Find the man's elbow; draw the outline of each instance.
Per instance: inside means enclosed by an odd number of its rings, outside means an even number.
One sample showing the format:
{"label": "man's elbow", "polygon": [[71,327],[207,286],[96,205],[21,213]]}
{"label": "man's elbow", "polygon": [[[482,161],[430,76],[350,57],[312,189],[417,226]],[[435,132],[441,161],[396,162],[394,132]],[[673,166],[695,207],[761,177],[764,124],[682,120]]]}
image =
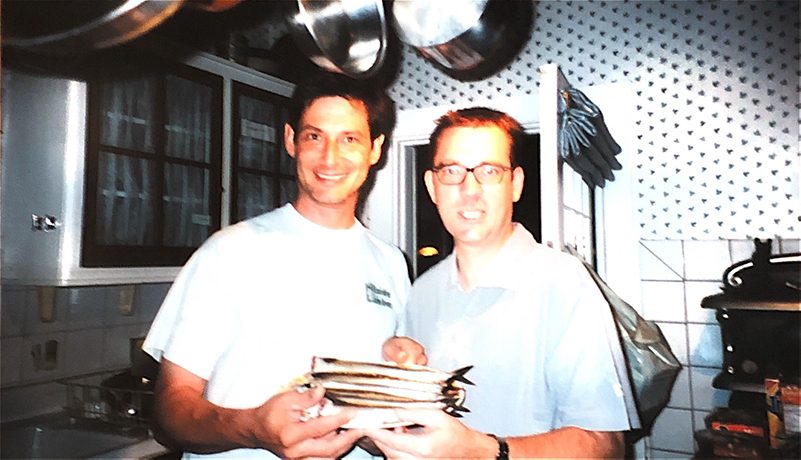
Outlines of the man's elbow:
{"label": "man's elbow", "polygon": [[185,446],[176,438],[174,430],[170,430],[170,423],[165,411],[160,408],[157,403],[154,408],[153,415],[150,425],[150,428],[156,441],[163,446],[174,451],[181,451],[185,450]]}
{"label": "man's elbow", "polygon": [[625,442],[623,432],[596,432],[596,444],[598,447],[598,453],[600,458],[623,458],[625,455]]}

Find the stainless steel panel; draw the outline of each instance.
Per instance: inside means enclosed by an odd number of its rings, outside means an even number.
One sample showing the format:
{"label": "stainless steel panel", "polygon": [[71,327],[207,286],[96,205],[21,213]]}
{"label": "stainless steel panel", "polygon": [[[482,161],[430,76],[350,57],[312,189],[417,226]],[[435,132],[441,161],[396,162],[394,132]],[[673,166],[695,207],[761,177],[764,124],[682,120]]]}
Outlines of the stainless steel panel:
{"label": "stainless steel panel", "polygon": [[[2,82],[3,98],[2,175],[2,258],[3,278],[41,281],[60,277],[58,261],[69,252],[69,244],[64,241],[65,237],[76,237],[74,229],[80,230],[80,222],[75,221],[81,214],[69,215],[65,206],[69,188],[78,186],[82,192],[82,182],[73,175],[78,162],[82,164],[85,141],[86,97],[86,83],[74,80],[32,75],[4,69]],[[55,216],[62,225],[51,231],[32,230],[32,214]],[[71,194],[79,191],[72,189]]]}

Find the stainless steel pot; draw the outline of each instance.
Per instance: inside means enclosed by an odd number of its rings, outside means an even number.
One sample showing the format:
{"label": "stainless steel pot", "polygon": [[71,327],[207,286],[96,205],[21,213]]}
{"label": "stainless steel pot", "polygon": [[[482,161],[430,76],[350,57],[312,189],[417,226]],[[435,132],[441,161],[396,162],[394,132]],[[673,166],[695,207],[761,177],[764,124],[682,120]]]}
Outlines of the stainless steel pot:
{"label": "stainless steel pot", "polygon": [[530,0],[466,0],[452,1],[405,0],[393,2],[393,25],[401,41],[415,48],[422,56],[453,77],[467,80],[483,78],[497,71],[517,54],[527,40],[533,20],[533,6]]}
{"label": "stainless steel pot", "polygon": [[133,39],[149,31],[160,24],[179,9],[185,0],[29,0],[22,1],[3,2],[3,38],[4,44],[33,51],[57,54],[66,54],[110,47]]}
{"label": "stainless steel pot", "polygon": [[372,75],[380,68],[384,61],[387,47],[387,29],[383,4],[380,0],[341,0],[337,1],[311,0],[296,0],[297,7],[288,19],[290,31],[298,47],[302,51],[318,66],[329,71],[342,73],[355,78],[364,78]]}

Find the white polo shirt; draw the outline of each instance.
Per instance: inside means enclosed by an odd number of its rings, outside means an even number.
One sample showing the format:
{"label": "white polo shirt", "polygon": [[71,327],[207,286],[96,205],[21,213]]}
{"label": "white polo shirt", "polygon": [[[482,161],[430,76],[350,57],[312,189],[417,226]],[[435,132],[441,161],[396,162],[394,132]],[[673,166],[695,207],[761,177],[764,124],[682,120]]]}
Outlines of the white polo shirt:
{"label": "white polo shirt", "polygon": [[421,343],[429,356],[429,366],[450,371],[468,365],[475,366],[465,375],[476,385],[467,387],[465,406],[470,410],[462,420],[468,427],[506,437],[536,434],[567,426],[602,431],[624,431],[630,428],[621,385],[615,370],[610,343],[619,345],[618,338],[608,339],[604,321],[610,321],[610,308],[583,266],[574,257],[538,244],[522,225],[516,223],[513,234],[491,263],[485,268],[476,287],[470,292],[465,292],[458,283],[455,253],[451,254],[416,280],[411,291],[404,324],[405,334]]}

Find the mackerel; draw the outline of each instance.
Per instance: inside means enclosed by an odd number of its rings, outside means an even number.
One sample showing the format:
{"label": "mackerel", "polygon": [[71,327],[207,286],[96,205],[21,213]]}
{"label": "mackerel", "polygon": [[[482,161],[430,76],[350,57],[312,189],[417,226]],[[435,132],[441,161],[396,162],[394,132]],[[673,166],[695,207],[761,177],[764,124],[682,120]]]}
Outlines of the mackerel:
{"label": "mackerel", "polygon": [[412,365],[404,366],[388,363],[376,363],[340,360],[333,358],[315,357],[312,362],[311,372],[315,378],[319,377],[324,378],[333,374],[346,375],[355,375],[367,377],[384,378],[418,382],[445,384],[457,381],[472,385],[472,382],[463,375],[473,367],[469,366],[454,371],[450,373],[423,366]]}
{"label": "mackerel", "polygon": [[357,394],[361,393],[365,394],[378,395],[379,397],[392,398],[403,400],[437,401],[447,397],[447,391],[443,391],[442,387],[437,388],[432,391],[420,391],[381,385],[358,384],[358,385],[328,380],[330,381],[317,382],[329,392],[336,394],[352,393]]}
{"label": "mackerel", "polygon": [[358,397],[346,396],[330,396],[326,395],[334,404],[355,407],[390,408],[403,408],[426,409],[445,409],[452,406],[445,402],[437,401],[433,402],[429,401],[390,401],[378,399],[366,399]]}
{"label": "mackerel", "polygon": [[451,390],[455,390],[461,386],[461,382],[453,382],[446,384],[422,382],[379,377],[372,377],[359,375],[345,374],[318,374],[318,377],[310,377],[316,383],[327,388],[332,385],[375,386],[381,386],[396,389],[401,389],[425,393],[440,393]]}

